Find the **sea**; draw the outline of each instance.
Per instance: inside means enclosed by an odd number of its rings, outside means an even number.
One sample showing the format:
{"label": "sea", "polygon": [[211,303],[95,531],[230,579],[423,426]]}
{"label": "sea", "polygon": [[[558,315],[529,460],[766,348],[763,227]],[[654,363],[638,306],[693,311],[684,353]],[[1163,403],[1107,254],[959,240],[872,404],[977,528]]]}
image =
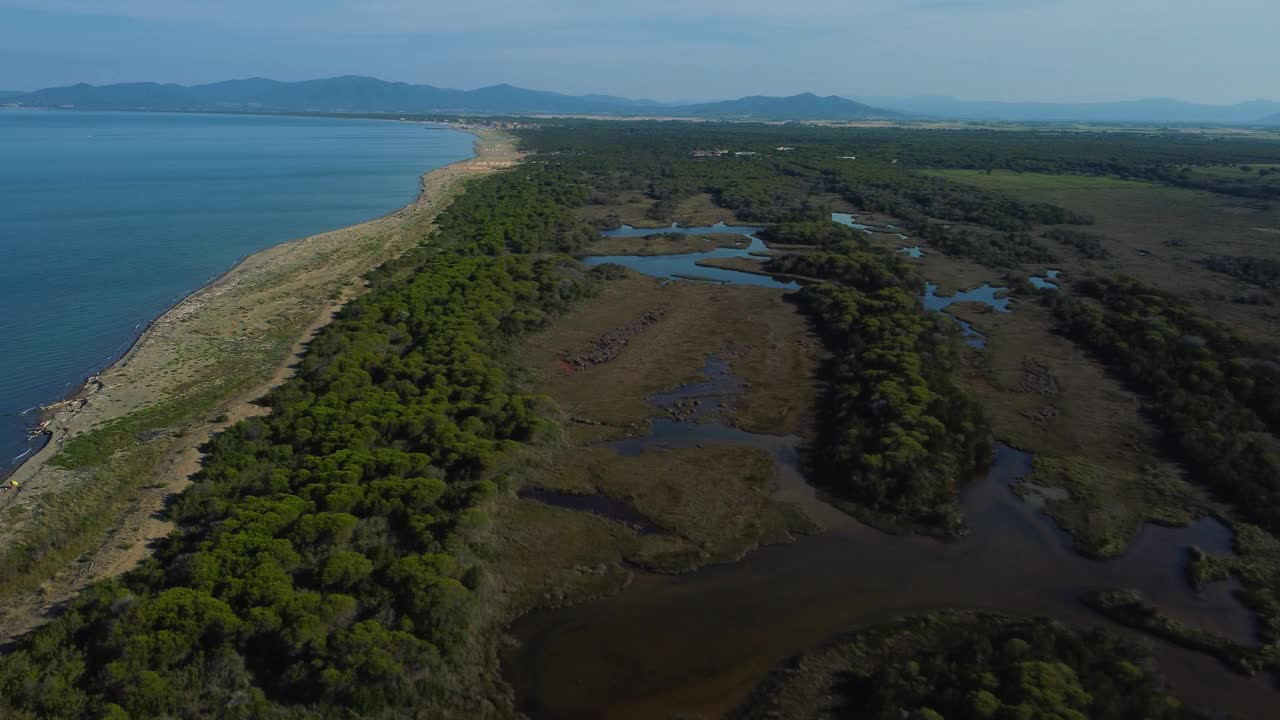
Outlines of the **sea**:
{"label": "sea", "polygon": [[152,320],[250,254],[282,242],[376,218],[409,203],[416,195],[423,172],[472,156],[473,135],[414,122],[338,118],[0,109],[0,472],[11,469],[36,447],[27,437],[40,405],[61,399],[125,353]]}

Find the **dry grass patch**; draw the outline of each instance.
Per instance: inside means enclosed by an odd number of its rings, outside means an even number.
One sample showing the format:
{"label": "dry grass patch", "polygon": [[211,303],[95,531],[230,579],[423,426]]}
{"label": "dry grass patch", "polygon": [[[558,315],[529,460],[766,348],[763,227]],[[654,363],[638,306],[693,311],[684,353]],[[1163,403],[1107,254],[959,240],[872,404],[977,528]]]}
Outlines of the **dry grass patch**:
{"label": "dry grass patch", "polygon": [[587,249],[586,255],[597,256],[615,255],[636,256],[671,255],[705,252],[719,248],[746,248],[750,241],[742,236],[728,233],[703,235],[669,234],[654,235],[647,237],[617,237],[601,238],[592,243]]}
{"label": "dry grass patch", "polygon": [[613,228],[625,224],[633,227],[656,228],[668,227],[671,223],[653,219],[649,214],[656,203],[642,192],[631,191],[617,194],[611,198],[609,204],[595,204],[582,206],[574,210],[574,215],[584,222],[602,228]]}
{"label": "dry grass patch", "polygon": [[674,216],[676,221],[685,226],[704,226],[713,225],[720,221],[730,225],[748,225],[753,224],[740,221],[732,211],[716,205],[712,196],[705,193],[700,193],[678,201]]}
{"label": "dry grass patch", "polygon": [[[524,343],[514,362],[530,371],[529,381],[536,392],[553,397],[568,416],[592,419],[614,429],[613,436],[624,435],[659,413],[645,398],[696,380],[708,357],[721,354],[747,386],[730,413],[730,421],[749,431],[776,434],[803,434],[810,431],[816,387],[815,372],[822,355],[821,345],[797,310],[779,291],[756,287],[712,285],[688,282],[663,283],[647,276],[629,273],[626,278],[609,282],[598,297],[582,305]],[[582,349],[608,331],[623,326],[653,307],[667,307],[664,318],[636,335],[614,360],[582,371],[568,371],[561,359]],[[600,432],[587,428],[597,440]]]}
{"label": "dry grass patch", "polygon": [[[1082,229],[1104,236],[1109,257],[1099,260],[1082,259],[1073,249],[1047,239],[1037,239],[1054,250],[1060,259],[1052,265],[1078,278],[1090,274],[1125,274],[1188,299],[1206,313],[1229,324],[1245,334],[1259,339],[1280,334],[1280,309],[1234,303],[1229,299],[1258,292],[1256,286],[1204,269],[1202,260],[1217,255],[1261,257],[1280,260],[1280,243],[1257,228],[1280,227],[1280,208],[1201,191],[1167,187],[1150,186],[1125,189],[1070,189],[1046,187],[1008,188],[1007,193],[1020,199],[1051,203],[1094,217],[1096,224]],[[1271,293],[1273,299],[1280,304],[1280,293]]]}
{"label": "dry grass patch", "polygon": [[[605,448],[566,447],[536,454],[519,475],[521,485],[585,495],[599,493],[625,501],[664,532],[648,534],[635,533],[623,523],[608,521],[625,532],[612,534],[608,541],[596,537],[596,544],[611,547],[617,559],[658,572],[687,572],[710,563],[736,561],[758,545],[790,540],[795,532],[808,530],[811,526],[795,509],[770,499],[776,482],[772,458],[764,450],[738,446],[708,446],[690,448],[654,448],[630,457]],[[595,514],[572,510],[562,510],[572,515],[587,515],[604,520]]]}
{"label": "dry grass patch", "polygon": [[1036,470],[1022,491],[1038,486],[1067,490],[1069,498],[1048,500],[1045,510],[1074,537],[1078,549],[1091,556],[1113,556],[1123,551],[1143,523],[1186,524],[1217,507],[1202,491],[1186,482],[1179,467],[1156,456],[1157,431],[1141,414],[1141,400],[1069,341],[1049,331],[1052,321],[1047,310],[1035,303],[1016,303],[1011,313],[998,313],[968,305],[951,309],[987,336],[987,349],[970,353],[970,365],[958,378],[967,392],[983,404],[998,439],[1036,454]]}

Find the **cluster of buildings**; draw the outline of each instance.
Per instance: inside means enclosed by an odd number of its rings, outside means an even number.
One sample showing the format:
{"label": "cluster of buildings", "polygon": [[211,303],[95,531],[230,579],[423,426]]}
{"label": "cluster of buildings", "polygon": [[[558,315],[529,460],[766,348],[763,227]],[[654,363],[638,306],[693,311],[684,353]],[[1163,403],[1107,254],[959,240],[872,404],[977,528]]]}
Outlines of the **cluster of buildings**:
{"label": "cluster of buildings", "polygon": [[[713,157],[718,158],[730,155],[731,151],[723,149],[710,150],[696,149],[688,153],[690,157],[700,158]],[[736,151],[731,154],[737,157],[749,157],[758,155],[759,153],[752,151]]]}
{"label": "cluster of buildings", "polygon": [[516,121],[459,120],[450,120],[440,121],[444,124],[454,128],[463,129],[521,130],[534,130],[542,128],[541,124]]}

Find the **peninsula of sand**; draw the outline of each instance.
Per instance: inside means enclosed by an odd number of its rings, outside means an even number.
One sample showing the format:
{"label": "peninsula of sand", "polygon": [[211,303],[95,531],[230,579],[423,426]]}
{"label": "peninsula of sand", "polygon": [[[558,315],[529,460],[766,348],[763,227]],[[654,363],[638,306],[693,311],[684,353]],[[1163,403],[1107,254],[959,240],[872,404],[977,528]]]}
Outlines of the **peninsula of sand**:
{"label": "peninsula of sand", "polygon": [[386,216],[353,226],[287,242],[252,255],[154,321],[121,360],[88,381],[77,395],[46,408],[43,429],[49,442],[6,479],[0,507],[0,645],[43,623],[88,584],[130,571],[149,555],[151,542],[173,529],[161,516],[166,502],[188,485],[199,466],[202,446],[217,432],[242,419],[267,411],[253,402],[287,379],[306,342],[347,302],[365,290],[364,274],[423,241],[438,214],[470,178],[511,167],[521,160],[512,137],[493,129],[470,129],[477,137],[474,157],[424,174],[417,200]]}

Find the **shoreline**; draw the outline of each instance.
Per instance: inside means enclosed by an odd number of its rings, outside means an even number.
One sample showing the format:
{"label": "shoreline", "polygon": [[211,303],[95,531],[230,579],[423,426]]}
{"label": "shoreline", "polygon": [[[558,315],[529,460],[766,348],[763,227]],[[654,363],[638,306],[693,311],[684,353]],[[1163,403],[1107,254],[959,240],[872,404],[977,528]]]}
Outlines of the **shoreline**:
{"label": "shoreline", "polygon": [[[283,241],[242,256],[205,283],[181,295],[171,306],[143,325],[137,335],[122,344],[123,350],[92,371],[56,400],[27,409],[23,414],[34,414],[38,419],[36,426],[41,431],[29,433],[28,444],[32,444],[37,437],[45,436],[45,444],[30,449],[0,468],[0,479],[6,483],[18,476],[25,466],[34,462],[54,446],[59,420],[65,423],[77,413],[79,407],[68,411],[62,408],[84,402],[101,389],[100,377],[113,370],[127,366],[132,357],[157,326],[198,296],[209,291],[259,256],[291,244],[300,243],[332,233],[357,230],[392,219],[403,219],[408,211],[420,209],[427,197],[429,178],[434,174],[475,161],[481,157],[480,145],[486,139],[483,134],[474,130],[441,126],[441,129],[455,130],[474,136],[473,155],[428,171],[418,176],[418,192],[411,201],[388,212],[357,223]],[[0,503],[1,508],[8,503]],[[97,381],[98,387],[92,387]]]}
{"label": "shoreline", "polygon": [[[232,423],[268,411],[253,402],[289,378],[304,346],[345,304],[364,291],[363,274],[421,243],[422,233],[467,179],[514,166],[522,157],[512,149],[512,137],[499,132],[467,129],[475,139],[471,156],[420,174],[418,191],[412,201],[379,216],[350,226],[285,241],[246,256],[152,320],[117,359],[85,379],[73,393],[40,408],[46,443],[14,465],[3,478],[5,487],[15,480],[19,485],[0,494],[0,509],[20,527],[0,527],[0,533],[26,538],[27,518],[42,516],[48,505],[75,516],[79,510],[80,495],[93,494],[99,468],[68,468],[52,463],[70,440],[136,416],[184,403],[191,394],[198,395],[181,416],[165,422],[155,438],[128,436],[110,457],[134,452],[147,466],[128,499],[109,495],[104,502],[126,506],[67,544],[68,557],[54,557],[38,570],[16,572],[2,594],[8,602],[0,610],[0,644],[38,626],[88,583],[127,572],[150,554],[149,542],[168,533],[170,525],[158,516],[168,498],[184,489],[199,466],[201,445]],[[0,538],[13,551],[15,537]]]}
{"label": "shoreline", "polygon": [[[62,412],[61,406],[74,404],[90,396],[96,390],[90,390],[91,384],[102,375],[127,362],[130,356],[156,325],[184,304],[234,273],[256,256],[292,243],[298,243],[331,233],[355,230],[394,218],[404,218],[405,213],[421,206],[426,198],[430,177],[435,173],[477,161],[482,157],[481,146],[487,138],[485,130],[466,127],[456,127],[439,121],[410,121],[421,126],[461,132],[473,136],[472,155],[418,175],[418,192],[409,202],[387,212],[350,225],[342,226],[309,235],[291,238],[239,257],[227,268],[211,277],[208,281],[177,297],[169,307],[141,326],[137,333],[120,344],[118,350],[83,377],[68,383],[69,389],[47,404],[39,404],[22,411],[19,416],[34,415],[38,421],[23,428],[27,435],[24,452],[15,457],[0,462],[0,483],[7,487],[11,479],[18,480],[18,475],[24,466],[34,461],[54,443],[54,419]],[[128,110],[124,112],[187,114],[215,114],[259,116],[291,116],[277,113],[194,113],[183,111]],[[104,112],[100,110],[85,110],[73,108],[11,108],[0,106],[0,110],[10,109],[51,110],[70,112]],[[323,115],[341,119],[400,120],[396,118],[347,117],[340,115]],[[7,505],[5,496],[0,495],[0,509]],[[36,440],[43,437],[43,443]]]}

